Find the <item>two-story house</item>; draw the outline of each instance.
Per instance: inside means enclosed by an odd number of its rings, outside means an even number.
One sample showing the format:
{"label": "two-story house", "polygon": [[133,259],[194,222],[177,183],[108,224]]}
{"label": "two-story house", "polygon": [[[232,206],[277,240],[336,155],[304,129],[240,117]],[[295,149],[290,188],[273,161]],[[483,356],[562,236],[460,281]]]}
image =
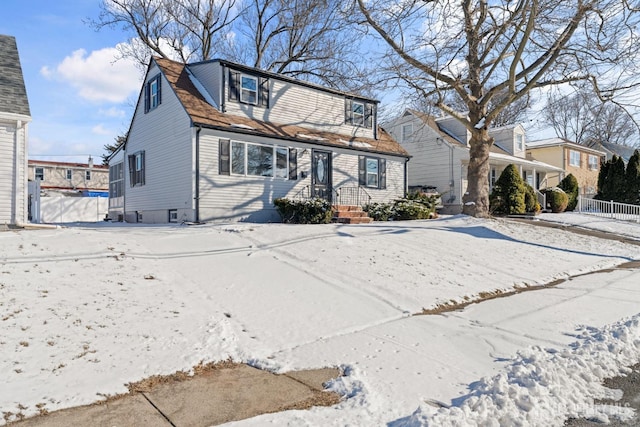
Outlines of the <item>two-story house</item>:
{"label": "two-story house", "polygon": [[[415,188],[435,187],[442,195],[443,211],[449,213],[458,213],[462,211],[462,199],[467,187],[467,172],[470,154],[470,132],[458,121],[452,117],[437,118],[409,108],[404,114],[383,126],[412,156],[408,166],[408,184],[410,189]],[[491,190],[504,169],[511,163],[517,166],[524,180],[536,190],[545,188],[552,177],[560,176],[562,169],[542,162],[526,158],[526,137],[524,128],[520,124],[490,129],[494,142],[489,155],[489,184]]]}
{"label": "two-story house", "polygon": [[405,169],[409,154],[377,125],[377,101],[219,59],[191,64],[184,64],[155,57],[150,63],[125,144],[110,157],[111,179],[110,218],[123,218],[128,222],[160,223],[178,221],[280,221],[272,201],[277,198],[322,197],[336,204],[391,200],[403,196],[406,188]]}
{"label": "two-story house", "polygon": [[606,154],[605,152],[569,141],[561,138],[552,138],[548,139],[529,142],[527,145],[527,157],[551,164],[557,167],[562,168],[564,172],[561,176],[550,179],[548,183],[549,186],[556,186],[567,174],[573,174],[576,178],[578,182],[580,195],[586,197],[593,197],[597,192],[597,184],[601,161],[605,158]]}
{"label": "two-story house", "polygon": [[31,120],[29,105],[15,38],[11,36],[0,35],[0,182],[0,224],[22,225],[27,223],[27,177],[26,179],[28,125]]}
{"label": "two-story house", "polygon": [[32,159],[28,159],[28,179],[31,181],[40,181],[40,189],[51,193],[55,192],[61,195],[69,195],[91,197],[107,197],[109,189],[109,170],[107,165],[95,165],[90,157],[88,163],[62,162]]}

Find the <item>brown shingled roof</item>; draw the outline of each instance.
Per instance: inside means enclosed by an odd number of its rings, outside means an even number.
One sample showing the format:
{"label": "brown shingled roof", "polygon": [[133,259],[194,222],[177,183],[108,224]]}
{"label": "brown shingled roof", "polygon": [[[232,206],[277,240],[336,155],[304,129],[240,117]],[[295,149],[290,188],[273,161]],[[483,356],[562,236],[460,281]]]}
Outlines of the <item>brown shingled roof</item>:
{"label": "brown shingled roof", "polygon": [[207,102],[191,81],[184,64],[161,58],[153,58],[160,68],[191,118],[194,124],[239,133],[244,133],[270,137],[306,143],[344,148],[352,148],[359,151],[365,151],[410,157],[407,151],[382,129],[378,128],[378,139],[357,137],[312,129],[294,125],[285,125],[261,121],[245,117],[232,115],[223,113]]}

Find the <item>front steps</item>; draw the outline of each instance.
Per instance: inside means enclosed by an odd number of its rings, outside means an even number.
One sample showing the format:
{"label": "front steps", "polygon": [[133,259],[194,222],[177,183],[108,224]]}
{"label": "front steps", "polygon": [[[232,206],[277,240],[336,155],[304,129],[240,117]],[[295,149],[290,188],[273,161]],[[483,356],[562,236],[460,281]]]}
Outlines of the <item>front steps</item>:
{"label": "front steps", "polygon": [[336,223],[347,224],[362,224],[371,223],[373,219],[369,217],[367,213],[363,211],[360,206],[348,205],[333,205],[333,215],[332,222]]}

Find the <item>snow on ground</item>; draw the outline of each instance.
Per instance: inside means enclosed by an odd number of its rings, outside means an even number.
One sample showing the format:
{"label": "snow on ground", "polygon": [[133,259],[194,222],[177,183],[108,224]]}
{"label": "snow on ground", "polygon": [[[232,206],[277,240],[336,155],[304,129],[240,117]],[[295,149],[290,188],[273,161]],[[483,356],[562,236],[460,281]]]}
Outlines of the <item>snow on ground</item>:
{"label": "snow on ground", "polygon": [[[628,270],[582,275],[640,258],[640,247],[526,224],[455,216],[427,221],[377,223],[359,226],[331,225],[236,224],[193,226],[139,226],[123,224],[78,225],[55,229],[0,232],[0,366],[4,386],[0,388],[0,410],[9,421],[17,411],[27,415],[93,402],[105,395],[126,392],[126,384],[156,374],[166,374],[229,357],[278,371],[340,365],[348,373],[331,387],[349,397],[336,407],[270,414],[235,423],[239,425],[412,425],[467,425],[497,419],[534,422],[543,407],[546,425],[561,424],[565,416],[595,409],[592,399],[606,391],[599,385],[601,378],[617,374],[639,359],[637,317],[640,294],[636,289],[640,272]],[[487,292],[539,285],[579,275],[556,287],[474,304],[461,311],[429,316],[412,315],[450,301],[461,302]],[[635,227],[628,232],[640,238],[640,225]],[[608,222],[611,231],[617,231],[618,223]],[[437,409],[434,402],[453,407]]]}

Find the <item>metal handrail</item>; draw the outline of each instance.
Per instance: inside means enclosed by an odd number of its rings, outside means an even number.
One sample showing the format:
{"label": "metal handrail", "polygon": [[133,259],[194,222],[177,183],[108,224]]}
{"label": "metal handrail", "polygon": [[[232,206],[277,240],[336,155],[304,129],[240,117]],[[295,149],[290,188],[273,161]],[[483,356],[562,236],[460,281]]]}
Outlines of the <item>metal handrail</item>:
{"label": "metal handrail", "polygon": [[360,186],[344,186],[339,188],[337,192],[337,196],[334,203],[342,205],[347,205],[362,206],[371,202],[372,198],[370,194],[366,190],[366,189]]}

